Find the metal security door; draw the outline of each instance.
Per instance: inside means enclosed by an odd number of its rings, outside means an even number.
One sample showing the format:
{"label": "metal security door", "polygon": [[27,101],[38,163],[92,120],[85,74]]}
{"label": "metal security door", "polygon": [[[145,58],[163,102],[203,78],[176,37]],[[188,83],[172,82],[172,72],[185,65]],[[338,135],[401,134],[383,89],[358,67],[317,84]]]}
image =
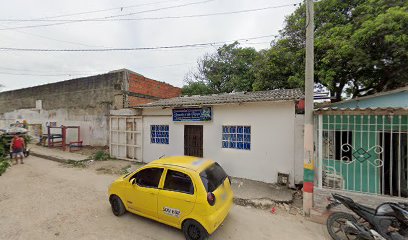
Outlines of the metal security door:
{"label": "metal security door", "polygon": [[185,125],[184,130],[184,154],[188,156],[204,157],[203,156],[203,126],[201,125]]}

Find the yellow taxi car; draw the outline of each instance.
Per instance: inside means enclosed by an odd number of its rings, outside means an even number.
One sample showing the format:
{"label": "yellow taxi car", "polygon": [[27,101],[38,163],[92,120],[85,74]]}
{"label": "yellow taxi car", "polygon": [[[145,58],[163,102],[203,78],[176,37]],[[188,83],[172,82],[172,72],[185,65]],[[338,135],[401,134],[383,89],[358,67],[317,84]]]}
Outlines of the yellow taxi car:
{"label": "yellow taxi car", "polygon": [[183,156],[168,157],[153,161],[132,173],[123,176],[114,181],[109,188],[109,199],[114,215],[119,216],[128,211],[183,230],[186,239],[191,240],[198,240],[207,239],[221,224],[228,214],[232,206],[233,198],[233,193],[231,187],[231,180],[219,164],[213,161],[195,157]]}

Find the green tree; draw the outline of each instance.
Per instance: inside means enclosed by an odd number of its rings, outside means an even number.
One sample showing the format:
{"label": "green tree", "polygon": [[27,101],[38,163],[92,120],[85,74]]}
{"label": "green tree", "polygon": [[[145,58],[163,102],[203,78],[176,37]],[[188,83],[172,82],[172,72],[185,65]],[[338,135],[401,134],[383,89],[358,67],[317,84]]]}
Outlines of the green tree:
{"label": "green tree", "polygon": [[186,85],[183,86],[182,91],[183,95],[190,95],[188,96],[197,95],[207,95],[212,93],[211,89],[202,81],[191,81],[189,80]]}
{"label": "green tree", "polygon": [[257,51],[253,48],[241,48],[237,42],[219,47],[216,53],[212,54],[206,54],[205,56],[198,60],[197,72],[191,72],[187,74],[184,80],[186,84],[183,88],[183,94],[187,95],[219,93],[238,91],[252,91],[252,85],[255,79],[253,67],[258,56]]}
{"label": "green tree", "polygon": [[303,65],[304,57],[304,49],[300,48],[294,48],[288,44],[289,42],[285,39],[277,41],[269,50],[261,50],[259,53],[260,55],[253,71],[255,72],[255,80],[253,84],[253,91],[270,90],[281,88],[296,88],[304,86],[304,71],[298,71],[299,66]]}
{"label": "green tree", "polygon": [[[408,84],[408,1],[404,0],[322,0],[315,3],[315,82],[326,87],[331,91],[335,101],[340,101],[345,94],[354,97],[361,96],[394,89]],[[238,91],[254,91],[281,88],[290,88],[303,87],[304,83],[306,11],[304,3],[286,18],[285,26],[280,32],[279,38],[272,44],[271,48],[257,52],[251,48],[242,48],[236,43],[219,48],[216,54],[204,56],[199,62],[198,71],[193,78],[187,78],[185,89],[195,93],[212,93]]]}
{"label": "green tree", "polygon": [[[408,2],[401,0],[323,0],[315,4],[316,13],[315,18],[315,81],[324,85],[334,94],[335,101],[339,101],[344,93],[348,94],[352,97],[360,96],[393,89],[404,85],[408,83],[407,73],[408,25],[407,19],[408,15]],[[306,10],[304,4],[286,19],[286,26],[281,32],[281,41],[286,41],[285,45],[301,52],[305,45],[305,16]],[[292,79],[298,82],[302,81],[304,68],[304,54],[300,55],[302,60],[298,68],[293,68]]]}

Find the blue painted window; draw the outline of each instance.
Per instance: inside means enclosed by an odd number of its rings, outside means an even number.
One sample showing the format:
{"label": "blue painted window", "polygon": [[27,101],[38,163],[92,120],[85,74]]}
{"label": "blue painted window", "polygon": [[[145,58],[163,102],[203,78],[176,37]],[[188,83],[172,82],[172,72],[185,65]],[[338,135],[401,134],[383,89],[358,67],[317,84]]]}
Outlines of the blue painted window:
{"label": "blue painted window", "polygon": [[169,144],[169,125],[151,125],[151,143],[162,144]]}
{"label": "blue painted window", "polygon": [[251,148],[251,127],[249,126],[222,126],[222,148],[230,148],[246,150],[250,150]]}

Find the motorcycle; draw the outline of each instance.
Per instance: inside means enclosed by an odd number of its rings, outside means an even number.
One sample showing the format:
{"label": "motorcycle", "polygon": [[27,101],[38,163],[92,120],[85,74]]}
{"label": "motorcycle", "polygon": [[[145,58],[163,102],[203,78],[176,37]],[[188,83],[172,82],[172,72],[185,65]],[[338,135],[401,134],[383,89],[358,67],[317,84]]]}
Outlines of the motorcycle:
{"label": "motorcycle", "polygon": [[408,203],[382,203],[375,209],[363,205],[355,202],[351,198],[336,194],[332,194],[331,203],[326,208],[329,210],[334,207],[339,205],[343,205],[354,213],[354,214],[343,212],[335,212],[328,217],[327,224],[327,228],[330,235],[334,240],[349,240],[353,239],[360,240],[399,240],[408,239]]}

